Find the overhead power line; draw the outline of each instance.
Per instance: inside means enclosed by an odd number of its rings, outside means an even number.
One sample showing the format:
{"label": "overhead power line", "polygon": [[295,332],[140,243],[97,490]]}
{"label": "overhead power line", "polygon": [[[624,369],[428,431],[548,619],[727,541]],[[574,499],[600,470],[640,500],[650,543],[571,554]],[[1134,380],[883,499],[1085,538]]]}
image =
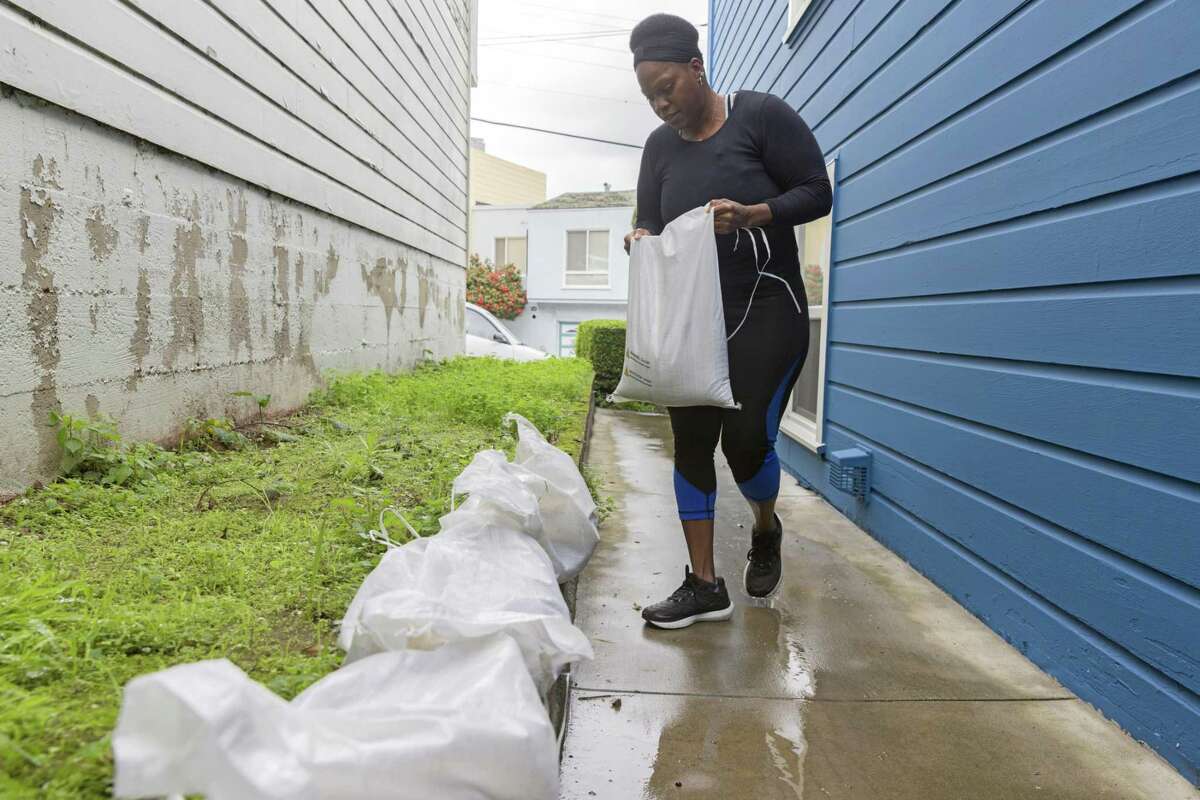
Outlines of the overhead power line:
{"label": "overhead power line", "polygon": [[599,29],[601,30],[534,34],[518,34],[492,37],[480,40],[480,44],[536,43],[543,41],[572,41],[578,39],[607,38],[619,36],[629,33],[632,29]]}
{"label": "overhead power line", "polygon": [[[515,34],[507,36],[499,36],[481,40],[480,45],[536,43],[543,42],[566,41],[572,41],[596,38],[608,38],[625,35],[632,32],[633,28],[623,28],[621,29],[602,29],[598,31],[590,31],[532,34]],[[706,27],[708,23],[698,23],[697,28]]]}
{"label": "overhead power line", "polygon": [[523,56],[547,59],[613,70],[624,72],[631,72],[631,66],[620,66],[558,56],[541,53],[524,51],[526,52],[513,50],[506,45],[499,45],[500,49],[515,53]]}
{"label": "overhead power line", "polygon": [[475,122],[530,131],[552,135],[635,149],[642,149],[641,145],[627,143],[553,130],[511,123],[488,120],[471,117],[471,121]]}
{"label": "overhead power line", "polygon": [[558,39],[549,39],[534,42],[522,41],[480,43],[479,47],[505,47],[509,45],[542,44],[556,44],[565,43],[584,48],[624,54],[629,54],[630,50],[622,48],[607,47],[600,45],[586,43],[583,39],[572,39],[568,40]]}
{"label": "overhead power line", "polygon": [[534,86],[487,81],[480,83],[479,88],[502,88],[522,90],[539,93],[546,93],[592,99],[617,103],[642,106],[646,101],[642,98],[635,99],[621,98],[604,95],[589,94]]}
{"label": "overhead power line", "polygon": [[[600,13],[584,11],[577,9],[562,8],[561,5],[552,5],[534,2],[527,0],[514,0],[519,4],[527,6],[540,8],[567,14],[579,20],[584,16],[608,20],[618,20],[631,23],[638,23],[638,19],[604,13]],[[563,19],[558,13],[552,16],[558,16]],[[592,24],[596,24],[593,19]]]}

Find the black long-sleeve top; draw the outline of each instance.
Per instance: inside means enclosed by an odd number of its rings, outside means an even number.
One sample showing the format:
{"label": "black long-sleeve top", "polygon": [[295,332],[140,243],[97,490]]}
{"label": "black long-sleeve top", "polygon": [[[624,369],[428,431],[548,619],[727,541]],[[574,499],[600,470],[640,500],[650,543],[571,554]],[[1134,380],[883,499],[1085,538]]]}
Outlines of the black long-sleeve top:
{"label": "black long-sleeve top", "polygon": [[[644,147],[637,189],[637,226],[657,235],[675,218],[714,199],[726,198],[748,206],[764,202],[771,208],[773,222],[763,228],[770,242],[771,258],[766,270],[786,279],[801,303],[804,297],[794,227],[830,213],[832,192],[822,154],[813,134],[797,112],[772,94],[739,90],[729,117],[715,134],[701,142],[686,141],[665,123],[650,134]],[[717,236],[722,291],[727,310],[743,311],[756,280],[754,249],[743,231],[735,252],[735,234]],[[787,291],[778,280],[764,280],[757,291],[764,296]],[[760,264],[767,258],[760,239],[758,246]]]}

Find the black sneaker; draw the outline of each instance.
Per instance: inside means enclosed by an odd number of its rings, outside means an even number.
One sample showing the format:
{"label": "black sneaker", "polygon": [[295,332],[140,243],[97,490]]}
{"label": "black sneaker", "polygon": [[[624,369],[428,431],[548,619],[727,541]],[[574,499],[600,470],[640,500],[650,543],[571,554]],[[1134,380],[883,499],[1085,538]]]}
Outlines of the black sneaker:
{"label": "black sneaker", "polygon": [[747,555],[748,561],[744,574],[745,590],[749,596],[757,598],[768,598],[778,587],[781,576],[781,556],[782,524],[779,516],[775,515],[775,530],[762,532],[756,531],[752,533],[752,545]]}
{"label": "black sneaker", "polygon": [[729,598],[723,579],[718,577],[713,584],[700,579],[685,566],[685,581],[669,598],[642,609],[642,616],[645,621],[659,628],[676,629],[687,627],[695,622],[727,620],[732,616],[733,606]]}

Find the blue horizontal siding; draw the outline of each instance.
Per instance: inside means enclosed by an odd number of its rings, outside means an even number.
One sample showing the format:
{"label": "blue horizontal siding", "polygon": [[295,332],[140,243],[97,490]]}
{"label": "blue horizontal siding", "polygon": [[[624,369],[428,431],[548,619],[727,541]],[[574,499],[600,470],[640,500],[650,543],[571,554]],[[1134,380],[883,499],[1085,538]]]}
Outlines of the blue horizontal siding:
{"label": "blue horizontal siding", "polygon": [[885,13],[874,13],[863,25],[856,19],[853,28],[853,59],[848,58],[802,101],[797,93],[797,106],[802,116],[817,128],[824,124],[835,110],[853,101],[861,87],[889,65],[898,55],[906,52],[909,43],[944,14],[960,6],[952,0],[910,0],[906,3],[891,3],[879,6]]}
{"label": "blue horizontal siding", "polygon": [[830,291],[834,302],[1117,281],[1128,277],[1132,263],[1144,279],[1200,274],[1200,175],[1194,175],[1072,204],[877,255],[837,263]]}
{"label": "blue horizontal siding", "polygon": [[793,43],[781,45],[783,2],[713,0],[716,87],[770,91],[786,99],[808,121],[828,157],[838,157],[824,434],[829,449],[860,444],[874,453],[874,491],[866,504],[831,491],[821,459],[787,439],[779,445],[784,464],[1063,682],[1165,756],[1189,778],[1200,784],[1200,534],[1200,46],[1200,18],[1194,0],[1098,0],[1070,5],[1050,0],[844,0],[813,3]]}
{"label": "blue horizontal siding", "polygon": [[[828,381],[882,396],[886,395],[909,404],[1128,465],[1200,483],[1200,385],[1195,381],[1170,378],[1154,381],[1137,374],[902,351],[835,345],[831,351]],[[1200,579],[1200,557],[1191,565],[1197,574],[1181,570],[1181,580]]]}
{"label": "blue horizontal siding", "polygon": [[831,383],[826,389],[826,417],[830,422],[863,435],[936,470],[1100,544],[1195,585],[1200,578],[1200,487],[1014,434]]}
{"label": "blue horizontal siding", "polygon": [[1148,283],[1129,282],[895,300],[866,301],[838,304],[829,324],[830,341],[987,357],[1200,377],[1200,277],[1191,276]]}
{"label": "blue horizontal siding", "polygon": [[[797,76],[795,81],[781,84],[777,89],[787,102],[798,109],[803,109],[810,98],[836,76],[843,73],[843,67],[856,52],[866,37],[895,10],[904,6],[895,0],[863,0],[856,9],[836,31],[806,70]],[[911,13],[914,9],[907,9],[905,13]]]}
{"label": "blue horizontal siding", "polygon": [[816,120],[815,133],[826,148],[839,148],[843,174],[849,176],[972,106],[986,104],[995,94],[1040,65],[1061,57],[1066,50],[1136,5],[1140,0],[1096,0],[1074,8],[1075,17],[1064,16],[1053,3],[1000,0],[990,3],[959,3],[954,5],[826,119]]}
{"label": "blue horizontal siding", "polygon": [[[838,260],[858,257],[1107,194],[1196,172],[1200,167],[1195,131],[1180,123],[1200,121],[1200,76],[1157,90],[1055,134],[1049,141],[1037,141],[908,194],[905,184],[872,181],[859,184],[847,209],[845,193],[838,193],[839,229],[834,255]],[[989,136],[982,136],[981,147],[986,147]],[[878,197],[863,196],[872,190]]]}
{"label": "blue horizontal siding", "polygon": [[[852,217],[876,205],[903,196],[992,158],[1029,144],[1070,125],[1088,124],[1092,117],[1194,72],[1196,64],[1178,55],[1200,39],[1200,13],[1177,2],[1149,13],[1137,14],[1071,56],[1035,72],[981,106],[928,133],[873,166],[851,175],[847,166],[839,198],[842,216]],[[1142,51],[1140,69],[1116,72],[1110,80],[1090,81],[1105,65],[1119,59],[1129,47]],[[1138,121],[1148,121],[1148,115],[1139,114]]]}

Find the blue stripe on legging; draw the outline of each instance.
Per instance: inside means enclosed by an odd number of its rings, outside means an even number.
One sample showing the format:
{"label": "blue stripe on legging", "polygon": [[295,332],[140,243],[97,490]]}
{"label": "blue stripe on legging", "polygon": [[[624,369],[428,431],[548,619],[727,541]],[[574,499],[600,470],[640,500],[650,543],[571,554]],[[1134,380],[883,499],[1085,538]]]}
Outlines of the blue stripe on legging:
{"label": "blue stripe on legging", "polygon": [[674,487],[680,519],[684,521],[712,520],[715,516],[716,491],[706,493],[695,487],[676,469],[674,473]]}
{"label": "blue stripe on legging", "polygon": [[782,407],[788,385],[803,360],[803,355],[790,368],[777,388],[767,409],[766,430],[768,449],[762,465],[755,475],[748,480],[738,484],[740,490],[747,499],[756,502],[763,502],[772,499],[778,494],[780,482],[780,469],[777,455],[774,446],[777,439]]}

